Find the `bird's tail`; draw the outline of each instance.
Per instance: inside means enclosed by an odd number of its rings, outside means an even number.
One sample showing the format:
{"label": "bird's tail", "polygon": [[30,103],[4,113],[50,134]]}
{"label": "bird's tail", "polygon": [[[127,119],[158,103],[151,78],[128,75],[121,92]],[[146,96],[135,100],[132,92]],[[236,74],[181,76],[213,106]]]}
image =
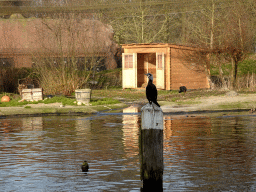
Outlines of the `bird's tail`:
{"label": "bird's tail", "polygon": [[159,108],[160,106],[157,101],[153,101],[153,103],[155,103]]}

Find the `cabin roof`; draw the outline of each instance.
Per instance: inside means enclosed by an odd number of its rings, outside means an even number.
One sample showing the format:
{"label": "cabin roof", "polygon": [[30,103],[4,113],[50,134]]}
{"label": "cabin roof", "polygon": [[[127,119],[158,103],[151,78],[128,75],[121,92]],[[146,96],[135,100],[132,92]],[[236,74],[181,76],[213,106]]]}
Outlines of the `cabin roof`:
{"label": "cabin roof", "polygon": [[121,44],[122,48],[125,49],[142,48],[169,48],[167,47],[176,49],[193,50],[199,50],[204,51],[202,50],[206,51],[206,49],[199,48],[190,46],[174,44],[166,43],[133,43],[129,44]]}

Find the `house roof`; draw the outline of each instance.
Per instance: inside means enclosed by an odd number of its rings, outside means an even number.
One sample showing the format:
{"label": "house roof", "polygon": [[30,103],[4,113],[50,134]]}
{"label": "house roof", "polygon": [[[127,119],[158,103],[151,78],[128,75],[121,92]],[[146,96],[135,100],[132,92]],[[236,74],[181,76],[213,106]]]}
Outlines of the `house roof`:
{"label": "house roof", "polygon": [[23,54],[30,53],[34,54],[40,52],[40,53],[44,52],[52,54],[62,51],[66,53],[74,52],[77,54],[92,53],[97,52],[106,53],[117,47],[113,41],[113,31],[111,27],[96,20],[82,19],[50,19],[28,18],[30,19],[0,19],[0,54]]}

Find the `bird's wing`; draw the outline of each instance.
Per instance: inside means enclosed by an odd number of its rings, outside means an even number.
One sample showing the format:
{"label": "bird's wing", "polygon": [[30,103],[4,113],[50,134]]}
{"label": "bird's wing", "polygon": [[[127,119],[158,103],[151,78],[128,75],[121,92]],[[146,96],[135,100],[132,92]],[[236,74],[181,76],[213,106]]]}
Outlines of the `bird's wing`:
{"label": "bird's wing", "polygon": [[158,93],[155,85],[153,83],[152,86],[152,91],[154,92],[154,96],[156,100],[157,99]]}

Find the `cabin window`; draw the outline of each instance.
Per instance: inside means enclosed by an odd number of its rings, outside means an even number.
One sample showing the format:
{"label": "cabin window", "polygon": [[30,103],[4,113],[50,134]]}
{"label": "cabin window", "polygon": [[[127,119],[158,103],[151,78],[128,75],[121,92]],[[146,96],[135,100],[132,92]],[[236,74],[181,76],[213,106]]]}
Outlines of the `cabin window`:
{"label": "cabin window", "polygon": [[162,54],[158,54],[157,56],[158,66],[157,65],[158,69],[162,69],[163,65],[162,64]]}
{"label": "cabin window", "polygon": [[124,68],[133,68],[133,55],[125,55],[125,63]]}

